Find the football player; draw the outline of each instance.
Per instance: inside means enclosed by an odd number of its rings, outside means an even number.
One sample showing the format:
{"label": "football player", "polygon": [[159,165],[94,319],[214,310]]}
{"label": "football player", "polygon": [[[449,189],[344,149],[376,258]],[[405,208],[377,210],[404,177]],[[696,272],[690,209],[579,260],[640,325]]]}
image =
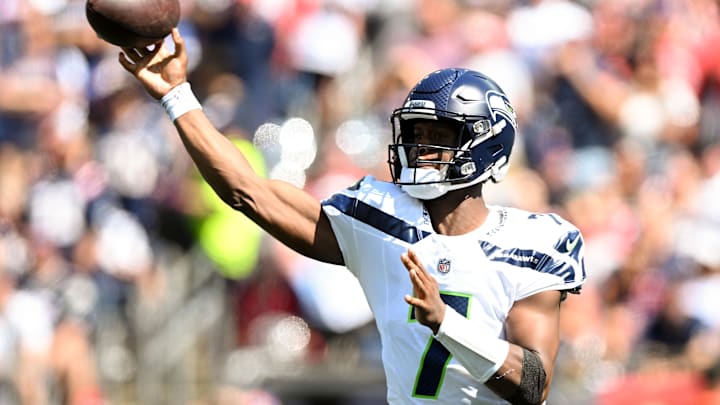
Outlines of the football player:
{"label": "football player", "polygon": [[187,150],[205,178],[224,201],[259,224],[267,232],[301,254],[325,262],[346,266],[360,281],[380,332],[388,403],[541,404],[547,397],[559,344],[560,305],[568,292],[578,293],[586,278],[583,262],[583,239],[577,228],[560,216],[486,204],[482,193],[485,183],[501,181],[508,169],[517,127],[515,113],[506,95],[495,82],[477,71],[449,68],[430,73],[411,90],[403,106],[392,113],[393,141],[389,148],[389,165],[393,182],[383,182],[369,176],[322,201],[285,182],[261,178],[254,173],[238,149],[209,122],[186,80],[187,57],[182,36],[173,30],[174,52],[160,43],[153,49],[123,49],[118,61],[143,84],[148,93],[160,100],[176,127]]}

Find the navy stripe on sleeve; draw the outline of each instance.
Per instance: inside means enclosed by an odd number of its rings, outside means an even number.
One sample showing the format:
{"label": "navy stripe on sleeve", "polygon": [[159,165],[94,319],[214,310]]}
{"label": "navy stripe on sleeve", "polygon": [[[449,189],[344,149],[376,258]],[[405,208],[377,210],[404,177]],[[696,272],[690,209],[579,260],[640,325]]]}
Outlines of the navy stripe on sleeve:
{"label": "navy stripe on sleeve", "polygon": [[341,194],[336,194],[323,202],[322,205],[329,205],[334,207],[345,214],[350,216],[384,233],[411,244],[414,244],[431,233],[423,231],[412,225],[354,198]]}
{"label": "navy stripe on sleeve", "polygon": [[506,263],[518,267],[530,268],[543,273],[548,273],[563,278],[566,283],[573,283],[576,279],[576,273],[574,269],[566,263],[554,259],[549,255],[545,254],[529,249],[520,249],[516,248],[508,249],[503,249],[486,241],[479,241],[480,246],[487,256],[489,260]]}

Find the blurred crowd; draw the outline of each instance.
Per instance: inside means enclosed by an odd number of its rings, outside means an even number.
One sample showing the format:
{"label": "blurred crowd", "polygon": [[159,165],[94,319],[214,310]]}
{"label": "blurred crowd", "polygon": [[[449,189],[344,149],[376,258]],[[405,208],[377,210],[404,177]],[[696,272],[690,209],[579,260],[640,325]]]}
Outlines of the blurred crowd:
{"label": "blurred crowd", "polygon": [[[477,69],[496,79],[515,105],[520,127],[512,168],[505,182],[485,187],[489,203],[563,214],[584,232],[589,280],[579,296],[569,297],[562,311],[562,341],[549,404],[720,404],[720,52],[720,2],[711,0],[184,0],[179,28],[189,48],[190,81],[210,120],[243,150],[259,174],[289,181],[323,199],[367,173],[389,180],[386,147],[390,139],[389,115],[418,79],[437,68],[455,66]],[[87,24],[84,0],[1,0],[0,5],[0,404],[160,404],[165,403],[324,404],[383,403],[384,391],[377,336],[360,288],[348,272],[301,257],[274,241],[243,216],[224,206],[199,176],[158,102],[148,97],[117,61],[119,49],[98,39]]]}

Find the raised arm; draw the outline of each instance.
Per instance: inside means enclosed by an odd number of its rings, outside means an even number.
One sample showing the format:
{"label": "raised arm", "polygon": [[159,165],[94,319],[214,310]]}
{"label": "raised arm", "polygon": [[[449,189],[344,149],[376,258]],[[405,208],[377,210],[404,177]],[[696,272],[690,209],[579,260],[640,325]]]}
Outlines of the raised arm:
{"label": "raised arm", "polygon": [[119,56],[119,63],[138,80],[149,94],[155,98],[174,105],[171,116],[186,149],[201,173],[221,199],[235,209],[243,213],[274,237],[296,251],[311,258],[335,264],[343,264],[343,258],[330,224],[321,207],[320,202],[304,191],[288,183],[264,179],[254,172],[245,158],[232,142],[216,129],[201,110],[187,83],[187,56],[183,39],[175,28],[172,33],[175,51],[171,53],[162,42],[155,45],[153,49],[123,49]]}

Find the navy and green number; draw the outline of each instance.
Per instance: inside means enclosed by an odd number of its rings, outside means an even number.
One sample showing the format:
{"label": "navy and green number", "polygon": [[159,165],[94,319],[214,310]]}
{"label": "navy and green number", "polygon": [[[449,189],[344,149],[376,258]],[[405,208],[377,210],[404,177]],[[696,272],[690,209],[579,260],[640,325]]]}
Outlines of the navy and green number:
{"label": "navy and green number", "polygon": [[[452,356],[448,350],[438,341],[431,337],[430,338],[423,354],[419,365],[412,395],[418,398],[437,399],[443,382],[447,366]],[[449,306],[467,318],[469,315],[470,299],[470,295],[452,292],[441,291],[440,294],[443,301]],[[408,322],[417,322],[415,315],[414,307],[410,306]]]}

